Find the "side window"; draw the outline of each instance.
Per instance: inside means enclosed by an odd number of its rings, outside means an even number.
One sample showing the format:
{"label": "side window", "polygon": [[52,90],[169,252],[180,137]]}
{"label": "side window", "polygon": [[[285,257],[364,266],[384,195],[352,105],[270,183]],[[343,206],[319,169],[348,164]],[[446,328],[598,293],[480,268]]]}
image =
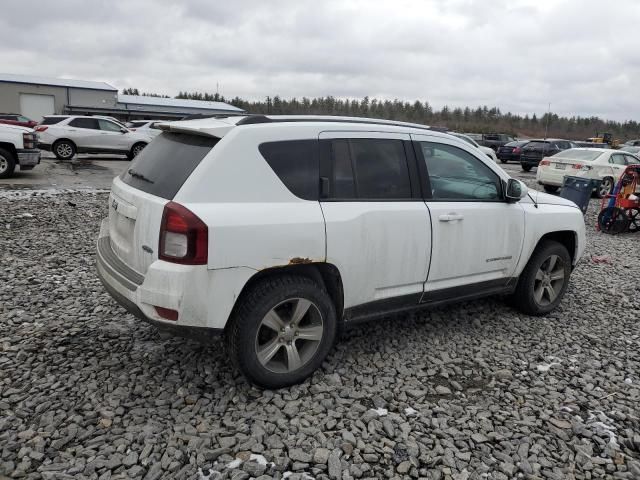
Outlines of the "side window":
{"label": "side window", "polygon": [[319,194],[319,175],[318,144],[317,140],[296,140],[292,141],[281,141],[264,143],[259,146],[260,152],[274,172],[288,189],[297,197],[308,200],[318,200]]}
{"label": "side window", "polygon": [[92,118],[76,118],[71,120],[68,125],[73,127],[87,129],[94,129],[98,130],[99,128],[97,120]]}
{"label": "side window", "polygon": [[615,154],[611,156],[610,164],[611,163],[618,165],[625,165],[627,164],[623,155],[619,154]]}
{"label": "side window", "polygon": [[627,165],[631,165],[640,164],[640,160],[637,158],[633,156],[629,155],[625,155],[626,163]]}
{"label": "side window", "polygon": [[349,143],[358,199],[394,199],[411,198],[411,190],[408,166],[402,140],[380,139],[350,139]]}
{"label": "side window", "polygon": [[501,185],[499,176],[480,160],[469,153],[456,147],[444,144],[431,142],[419,142],[420,149],[426,162],[433,199],[438,200],[465,201],[463,200],[496,201],[500,199]]}
{"label": "side window", "polygon": [[100,130],[104,131],[115,132],[119,132],[121,131],[121,127],[116,124],[112,122],[107,120],[99,119],[98,121],[100,128]]}
{"label": "side window", "polygon": [[332,167],[331,182],[331,197],[339,199],[348,199],[355,198],[355,185],[349,145],[349,141],[345,139],[343,140],[335,140],[331,142],[331,163]]}
{"label": "side window", "polygon": [[331,149],[331,191],[330,196],[335,199],[390,200],[411,199],[412,195],[407,160],[402,140],[388,139],[364,139],[338,139],[330,141]]}

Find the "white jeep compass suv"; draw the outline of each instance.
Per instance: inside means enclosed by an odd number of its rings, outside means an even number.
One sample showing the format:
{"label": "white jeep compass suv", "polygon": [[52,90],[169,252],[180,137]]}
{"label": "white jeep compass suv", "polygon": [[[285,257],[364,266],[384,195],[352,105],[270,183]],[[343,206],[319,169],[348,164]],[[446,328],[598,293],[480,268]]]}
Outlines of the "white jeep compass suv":
{"label": "white jeep compass suv", "polygon": [[478,149],[455,137],[422,126],[379,120],[341,117],[239,116],[176,122],[160,126],[164,131],[136,157],[128,170],[114,180],[109,200],[109,217],[103,221],[97,244],[97,270],[107,290],[128,310],[143,320],[181,335],[204,338],[223,333],[231,359],[252,383],[272,389],[301,382],[322,364],[342,326],[366,318],[496,294],[507,294],[513,305],[528,314],[543,315],[556,307],[565,293],[571,272],[586,246],[583,215],[573,202],[538,192],[528,192],[525,185],[509,176]]}

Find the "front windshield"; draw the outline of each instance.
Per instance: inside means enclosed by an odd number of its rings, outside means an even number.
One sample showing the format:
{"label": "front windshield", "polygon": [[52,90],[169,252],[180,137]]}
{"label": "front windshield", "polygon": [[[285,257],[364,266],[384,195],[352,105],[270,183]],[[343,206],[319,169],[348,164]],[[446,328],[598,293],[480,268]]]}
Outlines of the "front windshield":
{"label": "front windshield", "polygon": [[604,152],[599,151],[576,149],[567,149],[554,156],[574,160],[593,161],[600,157]]}

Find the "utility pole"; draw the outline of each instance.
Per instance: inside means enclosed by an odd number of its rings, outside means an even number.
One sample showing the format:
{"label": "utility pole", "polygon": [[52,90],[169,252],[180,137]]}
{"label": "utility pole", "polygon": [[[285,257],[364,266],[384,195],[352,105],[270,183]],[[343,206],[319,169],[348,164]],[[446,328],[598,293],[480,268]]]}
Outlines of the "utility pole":
{"label": "utility pole", "polygon": [[548,108],[547,119],[545,129],[545,134],[544,138],[546,141],[547,137],[549,124],[550,118],[550,103],[548,104]]}

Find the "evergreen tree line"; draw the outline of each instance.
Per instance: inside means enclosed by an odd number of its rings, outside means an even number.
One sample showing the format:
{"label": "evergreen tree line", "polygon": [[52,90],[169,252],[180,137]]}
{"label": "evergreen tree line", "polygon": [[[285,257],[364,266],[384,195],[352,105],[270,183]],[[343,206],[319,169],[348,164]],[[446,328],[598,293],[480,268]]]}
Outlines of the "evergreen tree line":
{"label": "evergreen tree line", "polygon": [[[605,120],[595,116],[587,117],[576,116],[566,117],[551,113],[546,113],[539,117],[535,114],[523,116],[509,112],[503,113],[499,108],[486,106],[455,108],[445,106],[438,110],[433,108],[428,101],[417,100],[413,102],[372,98],[367,96],[362,99],[342,99],[331,96],[314,98],[307,97],[286,99],[276,96],[257,101],[249,101],[236,97],[228,99],[219,94],[181,91],[175,98],[226,102],[254,114],[327,115],[339,115],[387,119],[442,127],[461,132],[485,133],[496,132],[529,137],[541,137],[545,136],[578,140],[583,140],[599,133],[609,132],[619,139],[640,138],[640,123],[632,120],[624,122]],[[137,89],[125,89],[124,94],[127,90],[137,92]],[[145,94],[151,96],[161,95]]]}

